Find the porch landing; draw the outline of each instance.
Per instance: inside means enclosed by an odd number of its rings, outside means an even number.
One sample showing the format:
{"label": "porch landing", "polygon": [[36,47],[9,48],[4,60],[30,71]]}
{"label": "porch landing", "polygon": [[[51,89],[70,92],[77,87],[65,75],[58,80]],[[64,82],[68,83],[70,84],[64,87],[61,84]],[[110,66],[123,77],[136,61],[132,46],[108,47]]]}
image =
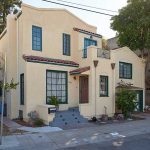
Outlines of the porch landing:
{"label": "porch landing", "polygon": [[87,119],[80,115],[79,108],[77,107],[73,107],[75,108],[70,108],[66,111],[60,111],[56,112],[55,117],[53,121],[49,123],[49,125],[55,127],[59,127],[65,130],[68,129],[73,129],[87,127],[91,127],[96,125],[93,124],[88,122],[88,119]]}

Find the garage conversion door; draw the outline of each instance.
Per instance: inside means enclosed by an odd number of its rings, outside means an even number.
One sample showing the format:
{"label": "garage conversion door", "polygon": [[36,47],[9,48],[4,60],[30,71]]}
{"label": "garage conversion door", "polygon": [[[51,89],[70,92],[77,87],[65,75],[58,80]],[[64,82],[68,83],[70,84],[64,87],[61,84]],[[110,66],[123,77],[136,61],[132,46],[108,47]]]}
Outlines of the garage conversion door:
{"label": "garage conversion door", "polygon": [[67,96],[68,88],[67,90],[68,81],[67,72],[65,71],[61,71],[47,70],[46,73],[46,100],[47,98],[46,103],[48,103],[49,97],[53,96],[57,97],[57,100],[58,98],[60,104],[63,103],[61,104],[66,104],[67,102]]}

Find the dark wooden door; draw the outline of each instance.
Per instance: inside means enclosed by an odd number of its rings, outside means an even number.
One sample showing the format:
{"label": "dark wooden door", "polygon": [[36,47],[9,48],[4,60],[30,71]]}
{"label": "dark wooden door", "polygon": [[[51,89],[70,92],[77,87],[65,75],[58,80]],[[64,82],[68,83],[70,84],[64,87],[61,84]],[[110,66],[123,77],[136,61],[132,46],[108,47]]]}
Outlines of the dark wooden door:
{"label": "dark wooden door", "polygon": [[79,102],[82,103],[88,103],[88,96],[89,98],[88,89],[88,76],[80,76],[79,81]]}

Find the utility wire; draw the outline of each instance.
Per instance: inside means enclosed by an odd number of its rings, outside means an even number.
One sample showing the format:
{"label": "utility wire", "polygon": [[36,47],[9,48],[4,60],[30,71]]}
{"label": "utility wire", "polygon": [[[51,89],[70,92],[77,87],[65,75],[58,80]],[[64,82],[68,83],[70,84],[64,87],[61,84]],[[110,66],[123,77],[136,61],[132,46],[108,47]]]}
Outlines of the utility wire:
{"label": "utility wire", "polygon": [[85,5],[83,4],[75,3],[63,0],[56,0],[58,1],[67,3],[77,5],[86,7],[91,8],[102,10],[111,12],[118,13],[117,11],[106,9],[92,6]]}
{"label": "utility wire", "polygon": [[88,9],[83,8],[70,5],[60,3],[51,1],[49,0],[41,0],[43,1],[55,4],[65,6],[74,8],[82,10],[91,12],[100,14],[113,17],[114,15],[109,14],[96,11]]}

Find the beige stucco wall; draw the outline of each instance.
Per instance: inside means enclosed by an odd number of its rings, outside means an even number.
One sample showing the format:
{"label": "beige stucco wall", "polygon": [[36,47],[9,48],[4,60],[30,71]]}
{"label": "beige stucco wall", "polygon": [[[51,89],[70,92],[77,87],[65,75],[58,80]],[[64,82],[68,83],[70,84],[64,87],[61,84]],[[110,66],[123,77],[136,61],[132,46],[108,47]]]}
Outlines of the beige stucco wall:
{"label": "beige stucco wall", "polygon": [[[99,58],[97,56],[97,50],[95,46],[90,46],[88,50],[88,55],[87,59],[83,58],[83,64],[90,64],[91,70],[90,69],[89,82],[89,100],[90,100],[88,104],[81,104],[79,105],[81,114],[84,116],[88,117],[95,116],[95,112],[97,117],[103,114],[105,114],[105,106],[107,109],[107,115],[112,116],[115,111],[115,88],[121,80],[122,80],[126,83],[133,83],[133,86],[135,86],[143,89],[144,92],[145,88],[144,69],[145,64],[143,60],[139,58],[136,54],[126,47],[116,50],[111,50],[110,53],[111,59]],[[132,65],[132,75],[133,75],[132,79],[121,79],[119,77],[119,64],[120,60],[122,62],[131,63]],[[108,76],[108,97],[100,97],[99,95],[100,91],[100,75]],[[96,68],[96,86],[95,83],[95,69],[93,64],[93,60],[98,60],[98,65]],[[114,71],[111,67],[111,63],[115,63],[115,68]],[[143,105],[143,109],[145,105],[145,96],[144,94]],[[95,89],[96,91],[96,102],[95,99]],[[96,113],[95,110],[95,105],[96,107]]]}
{"label": "beige stucco wall", "polygon": [[46,104],[46,70],[60,70],[67,71],[68,73],[68,104],[61,104],[59,109],[62,110],[66,109],[69,107],[74,107],[78,106],[78,93],[79,91],[78,78],[74,79],[72,75],[71,77],[69,74],[69,71],[75,69],[74,67],[60,66],[47,64],[31,63],[28,62],[26,65],[27,65],[26,78],[26,87],[25,85],[26,91],[26,96],[27,94],[26,100],[26,104],[27,112],[29,112],[35,110],[36,110],[38,105],[42,105]]}
{"label": "beige stucco wall", "polygon": [[[144,73],[145,67],[144,69],[145,64],[143,60],[141,58],[137,57],[137,55],[132,51],[128,48],[126,47],[122,47],[124,48],[121,48],[117,50],[113,50],[111,51],[112,55],[112,59],[114,59],[114,63],[116,63],[115,69],[116,73],[115,80],[116,80],[116,84],[122,80],[124,80],[126,82],[131,82],[134,86],[144,88],[145,84],[144,83],[144,75],[145,71]],[[132,79],[119,79],[119,62],[118,64],[119,60],[121,62],[131,63],[132,65]]]}
{"label": "beige stucco wall", "polygon": [[[79,51],[84,48],[84,37],[89,38],[91,37],[88,35],[79,33],[73,30],[74,27],[76,27],[90,31],[96,33],[96,27],[89,25],[78,18],[66,10],[62,9],[40,9],[29,6],[22,4],[22,10],[23,12],[19,19],[19,38],[21,42],[19,44],[19,73],[25,73],[25,105],[18,108],[24,109],[25,118],[27,117],[27,113],[31,111],[36,109],[37,105],[46,104],[46,69],[53,70],[57,70],[68,71],[68,105],[62,104],[60,106],[60,110],[68,109],[68,107],[73,107],[78,106],[79,97],[79,93],[78,82],[79,78],[77,76],[75,81],[72,76],[69,76],[69,71],[77,69],[73,67],[67,67],[51,65],[40,64],[26,63],[22,58],[22,54],[31,55],[68,60],[72,60],[76,62],[82,64],[78,61],[79,55]],[[32,24],[37,26],[42,27],[42,52],[32,50]],[[61,53],[63,52],[62,35],[63,33],[67,33],[71,35],[71,56],[66,56]],[[97,38],[93,37],[93,39],[98,40],[98,46],[101,46],[101,38]],[[91,64],[83,64],[87,66]],[[34,83],[36,86],[33,88]]]}
{"label": "beige stucco wall", "polygon": [[[105,114],[105,110],[104,107],[108,108],[107,109],[107,114],[109,114],[111,116],[113,113],[113,106],[112,83],[113,79],[112,81],[113,74],[112,76],[111,62],[112,62],[110,59],[100,58],[97,57],[97,48],[94,46],[90,46],[88,49],[88,55],[86,59],[85,58],[81,58],[83,59],[82,64],[89,64],[90,68],[89,83],[89,104],[81,104],[79,105],[81,114],[84,116],[88,117],[95,116],[95,113],[97,117],[98,117],[103,114]],[[109,96],[107,97],[100,97],[100,79],[100,75],[108,76],[109,80]],[[96,82],[95,79],[95,69],[94,65],[93,60],[98,60],[98,64],[96,68]],[[95,99],[95,95],[96,93],[96,98]],[[96,106],[96,110],[95,108]],[[96,92],[95,91],[96,89]]]}
{"label": "beige stucco wall", "polygon": [[[76,50],[77,52],[80,47],[78,46],[84,43],[79,39],[77,32],[72,29],[75,27],[79,27],[77,28],[85,29],[92,32],[96,32],[96,27],[87,24],[66,10],[62,9],[39,9],[31,7],[27,5],[23,5],[22,8],[23,14],[22,12],[23,24],[23,44],[22,49],[26,55],[27,54],[55,58],[71,60],[75,60],[77,56],[75,55],[77,55]],[[33,51],[32,48],[32,25],[42,27],[42,52]],[[63,45],[62,34],[66,33],[71,35],[71,56],[66,56],[62,55],[63,49]]]}

